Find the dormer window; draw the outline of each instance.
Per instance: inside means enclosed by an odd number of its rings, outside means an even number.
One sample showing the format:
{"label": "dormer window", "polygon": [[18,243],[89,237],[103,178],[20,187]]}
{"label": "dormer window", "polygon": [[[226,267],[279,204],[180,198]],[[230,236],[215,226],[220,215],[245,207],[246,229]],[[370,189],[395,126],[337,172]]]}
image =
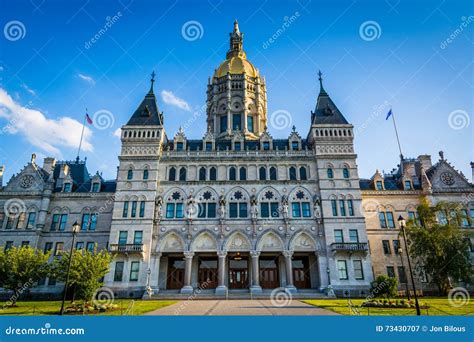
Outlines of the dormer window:
{"label": "dormer window", "polygon": [[149,172],[148,169],[145,169],[143,172],[143,180],[148,180],[149,176]]}
{"label": "dormer window", "polygon": [[131,169],[130,168],[127,172],[127,180],[132,180],[133,178],[133,170]]}
{"label": "dormer window", "polygon": [[91,191],[94,192],[99,192],[100,188],[100,183],[95,182],[92,184],[92,188]]}
{"label": "dormer window", "polygon": [[299,149],[299,145],[298,141],[293,141],[292,140],[291,145],[292,150],[297,150]]}
{"label": "dormer window", "polygon": [[380,191],[383,190],[383,181],[376,181],[376,189]]}
{"label": "dormer window", "polygon": [[263,150],[270,150],[270,143],[268,142],[263,142]]}
{"label": "dormer window", "polygon": [[239,142],[235,142],[234,145],[234,150],[237,151],[241,151],[241,143]]}
{"label": "dormer window", "polygon": [[177,142],[176,145],[176,150],[179,151],[183,151],[184,147],[184,143],[182,142]]}
{"label": "dormer window", "polygon": [[63,188],[63,192],[71,192],[72,186],[72,184],[68,182],[69,183],[65,183]]}
{"label": "dormer window", "polygon": [[405,180],[404,185],[405,183],[405,190],[412,190],[412,185],[410,180]]}
{"label": "dormer window", "polygon": [[205,146],[205,150],[208,151],[212,151],[212,142],[206,142]]}

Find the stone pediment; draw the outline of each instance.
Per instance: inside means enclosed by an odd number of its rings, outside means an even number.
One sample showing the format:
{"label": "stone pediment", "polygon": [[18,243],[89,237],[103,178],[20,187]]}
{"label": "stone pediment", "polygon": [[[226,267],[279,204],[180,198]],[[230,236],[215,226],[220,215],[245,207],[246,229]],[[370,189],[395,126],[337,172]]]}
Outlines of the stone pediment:
{"label": "stone pediment", "polygon": [[49,175],[37,165],[32,163],[28,163],[20,172],[12,177],[3,191],[19,192],[43,191],[47,179]]}
{"label": "stone pediment", "polygon": [[441,160],[427,171],[427,176],[431,183],[433,190],[446,190],[457,189],[455,190],[463,189],[468,190],[473,188],[472,184],[469,183],[466,178],[446,161],[445,160]]}

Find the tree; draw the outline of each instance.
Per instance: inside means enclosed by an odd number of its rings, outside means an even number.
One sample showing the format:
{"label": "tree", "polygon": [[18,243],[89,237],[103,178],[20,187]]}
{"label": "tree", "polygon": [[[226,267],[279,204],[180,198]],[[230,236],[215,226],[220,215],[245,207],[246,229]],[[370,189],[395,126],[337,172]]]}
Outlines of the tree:
{"label": "tree", "polygon": [[[103,284],[102,278],[109,272],[109,266],[113,256],[105,250],[99,252],[95,251],[92,252],[87,250],[74,250],[71,265],[68,286],[74,288],[76,297],[86,302],[91,301],[94,294]],[[69,253],[63,253],[61,258],[56,260],[54,264],[54,273],[58,280],[66,281],[67,271],[70,255]]]}
{"label": "tree", "polygon": [[379,275],[375,280],[371,282],[371,287],[370,292],[372,297],[380,297],[391,298],[397,296],[398,282],[396,278],[383,275]]}
{"label": "tree", "polygon": [[414,258],[418,269],[423,269],[430,283],[437,286],[439,290],[442,294],[446,294],[452,286],[452,282],[462,281],[466,283],[471,283],[473,270],[470,260],[470,238],[469,234],[461,229],[461,223],[463,212],[458,204],[441,202],[434,206],[430,206],[427,200],[423,198],[421,204],[417,209],[421,225],[411,220],[408,222],[406,231],[410,255]]}
{"label": "tree", "polygon": [[34,283],[47,276],[50,271],[50,266],[48,263],[50,253],[27,246],[23,246],[21,247],[13,247],[0,254],[0,275],[2,275],[2,281],[4,289],[12,290],[14,293],[10,300],[12,305],[13,306],[21,295],[28,292],[30,288],[34,286]]}

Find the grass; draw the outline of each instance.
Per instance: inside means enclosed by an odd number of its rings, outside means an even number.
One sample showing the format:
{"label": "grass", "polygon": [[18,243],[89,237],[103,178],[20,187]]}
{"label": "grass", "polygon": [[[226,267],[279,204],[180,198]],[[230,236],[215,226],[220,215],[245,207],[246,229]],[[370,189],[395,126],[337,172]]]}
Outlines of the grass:
{"label": "grass", "polygon": [[[421,315],[457,315],[461,316],[468,315],[474,315],[474,301],[469,301],[464,305],[459,307],[455,307],[450,304],[447,298],[431,297],[418,298],[420,305],[428,305],[430,309],[421,309]],[[368,308],[359,306],[364,302],[364,299],[351,299],[354,306],[358,306],[359,308],[360,315],[403,316],[416,315],[416,310],[413,308],[376,308],[372,307]],[[303,302],[325,309],[344,315],[351,315],[347,299],[316,299],[314,300],[304,300]]]}
{"label": "grass", "polygon": [[[132,306],[132,300],[126,299],[119,299],[114,301],[118,308],[107,312],[95,313],[85,313],[85,315],[100,315],[104,316],[131,315],[142,315],[148,312],[174,304],[177,301],[149,300],[135,300]],[[5,307],[6,302],[0,302],[0,315],[26,315],[30,316],[45,315],[56,315],[59,313],[61,305],[61,301],[18,301],[16,307]],[[66,302],[66,309],[70,304],[70,302]]]}

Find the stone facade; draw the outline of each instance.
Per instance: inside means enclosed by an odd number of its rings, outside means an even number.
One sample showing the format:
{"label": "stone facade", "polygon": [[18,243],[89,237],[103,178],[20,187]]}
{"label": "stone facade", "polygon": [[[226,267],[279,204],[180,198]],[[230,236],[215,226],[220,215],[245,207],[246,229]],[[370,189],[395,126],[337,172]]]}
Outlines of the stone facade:
{"label": "stone facade", "polygon": [[[170,140],[165,129],[163,113],[159,111],[152,83],[149,91],[120,133],[122,146],[116,180],[106,181],[98,174],[90,176],[85,161],[56,162],[53,158],[46,158],[41,168],[32,157],[31,162],[0,189],[0,246],[28,244],[43,249],[68,250],[71,246],[71,224],[77,220],[83,228],[78,235],[76,248],[107,248],[116,256],[104,283],[120,296],[139,297],[147,293],[191,293],[197,288],[220,296],[230,292],[251,292],[255,295],[281,286],[292,292],[303,291],[358,296],[366,294],[374,275],[385,274],[388,267],[401,265],[399,255],[383,253],[382,240],[388,240],[393,252],[393,240],[397,239],[397,216],[414,211],[421,195],[426,194],[432,202],[443,200],[462,201],[472,218],[473,186],[443,159],[432,166],[428,156],[421,156],[416,160],[402,159],[402,168],[390,175],[375,174],[371,180],[359,179],[354,144],[353,127],[334,104],[323,86],[320,73],[320,90],[305,139],[294,128],[288,139],[274,139],[267,130],[266,85],[258,71],[247,59],[243,47],[243,35],[235,22],[226,59],[216,70],[209,82],[207,94],[207,116],[208,132],[199,140],[188,139],[181,128]],[[34,290],[43,293],[59,293],[61,288],[48,278]],[[392,212],[393,219],[389,229],[380,227],[380,212]]]}

